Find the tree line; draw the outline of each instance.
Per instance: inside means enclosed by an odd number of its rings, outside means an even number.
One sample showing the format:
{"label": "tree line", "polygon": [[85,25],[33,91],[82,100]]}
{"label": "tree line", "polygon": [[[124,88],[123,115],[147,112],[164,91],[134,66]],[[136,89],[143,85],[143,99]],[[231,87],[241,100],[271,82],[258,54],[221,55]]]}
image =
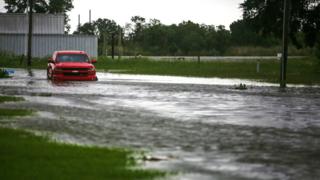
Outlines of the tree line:
{"label": "tree line", "polygon": [[[194,56],[211,55],[223,55],[227,54],[230,47],[244,47],[248,46],[257,47],[265,47],[267,48],[281,45],[283,6],[283,0],[245,0],[239,5],[243,12],[243,18],[232,23],[228,29],[221,25],[219,26],[200,24],[190,21],[184,21],[178,24],[167,25],[163,24],[157,19],[151,19],[147,21],[144,17],[136,16],[132,17],[130,22],[123,28],[113,20],[104,18],[100,18],[93,22],[80,25],[73,34],[81,34],[94,35],[98,36],[99,50],[99,55],[105,55],[107,49],[109,53],[112,43],[121,48],[116,48],[121,53],[127,55],[190,55]],[[290,44],[298,49],[303,48],[311,48],[318,49],[319,55],[320,43],[320,0],[291,0],[290,39]],[[35,12],[46,13],[64,13],[66,16],[66,30],[68,31],[70,27],[67,23],[69,19],[66,13],[73,8],[72,0],[37,0],[34,9]],[[5,0],[7,12],[25,12],[27,7],[27,0]]]}
{"label": "tree line", "polygon": [[[99,40],[99,47],[104,48],[102,47],[110,46],[113,40],[118,46],[119,42],[124,48],[125,54],[132,55],[142,54],[145,55],[212,55],[223,54],[231,42],[231,35],[230,31],[226,30],[224,26],[215,26],[200,24],[202,25],[189,21],[185,21],[177,25],[174,24],[170,25],[165,25],[156,19],[152,19],[146,22],[145,18],[138,16],[131,17],[131,23],[126,25],[126,27],[120,27],[115,21],[107,19],[99,19],[90,23],[86,23],[80,26],[73,34],[82,34],[97,35]],[[101,48],[99,53],[103,53]]]}

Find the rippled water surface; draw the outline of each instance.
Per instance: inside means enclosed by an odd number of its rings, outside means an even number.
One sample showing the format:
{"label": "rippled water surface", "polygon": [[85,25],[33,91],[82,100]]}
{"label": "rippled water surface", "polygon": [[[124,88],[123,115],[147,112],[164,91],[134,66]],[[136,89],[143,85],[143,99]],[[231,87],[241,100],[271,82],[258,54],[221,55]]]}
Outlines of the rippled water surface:
{"label": "rippled water surface", "polygon": [[[267,179],[319,179],[320,173],[320,87],[291,86],[284,92],[279,90],[278,85],[273,84],[233,79],[172,77],[162,76],[125,75],[105,73],[98,73],[99,81],[95,82],[65,82],[53,83],[45,79],[45,71],[37,70],[31,73],[24,70],[17,70],[13,79],[0,79],[0,94],[7,95],[16,95],[25,97],[25,102],[0,104],[0,107],[14,108],[16,107],[34,109],[38,113],[33,117],[19,118],[13,121],[0,120],[1,125],[25,128],[51,134],[59,141],[93,145],[124,147],[147,150],[151,156],[160,157],[163,161],[149,162],[144,162],[145,167],[156,168],[181,172],[180,175],[171,178],[176,179]],[[245,83],[249,88],[245,91],[235,90],[234,84]]]}

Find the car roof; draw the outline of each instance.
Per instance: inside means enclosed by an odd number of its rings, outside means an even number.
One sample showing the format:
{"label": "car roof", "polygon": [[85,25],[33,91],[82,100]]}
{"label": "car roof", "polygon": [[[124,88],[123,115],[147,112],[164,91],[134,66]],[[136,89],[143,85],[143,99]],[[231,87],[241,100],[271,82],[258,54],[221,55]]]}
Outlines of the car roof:
{"label": "car roof", "polygon": [[84,51],[74,50],[63,50],[61,51],[57,51],[54,53],[59,54],[86,54],[86,55],[88,54]]}

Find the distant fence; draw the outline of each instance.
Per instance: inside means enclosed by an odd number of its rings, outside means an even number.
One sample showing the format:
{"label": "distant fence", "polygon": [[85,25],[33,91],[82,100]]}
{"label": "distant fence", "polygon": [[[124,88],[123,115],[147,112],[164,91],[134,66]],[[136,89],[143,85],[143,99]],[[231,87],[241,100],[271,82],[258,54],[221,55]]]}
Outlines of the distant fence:
{"label": "distant fence", "polygon": [[[248,60],[279,60],[279,56],[275,55],[276,56],[200,56],[200,61],[229,61]],[[126,59],[145,58],[156,61],[199,61],[198,56],[122,56],[120,57]],[[289,59],[295,59],[304,58],[304,56],[290,56]],[[114,58],[118,58],[117,56]]]}

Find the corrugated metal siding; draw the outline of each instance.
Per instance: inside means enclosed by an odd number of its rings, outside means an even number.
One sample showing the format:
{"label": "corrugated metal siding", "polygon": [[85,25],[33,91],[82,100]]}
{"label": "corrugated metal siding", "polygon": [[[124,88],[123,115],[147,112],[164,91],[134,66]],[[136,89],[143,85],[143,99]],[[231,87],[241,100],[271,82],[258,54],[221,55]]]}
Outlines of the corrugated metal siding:
{"label": "corrugated metal siding", "polygon": [[[85,51],[92,57],[97,57],[98,55],[97,48],[98,50],[98,41],[96,36],[62,35],[34,35],[33,40],[33,45],[32,43],[33,48],[32,55],[34,57],[41,57],[50,56],[54,51],[61,50],[81,50]],[[0,51],[4,51],[18,55],[26,54],[27,46],[27,36],[20,34],[0,34]]]}
{"label": "corrugated metal siding", "polygon": [[27,47],[25,44],[25,35],[21,34],[16,34],[18,35],[0,35],[0,51],[2,51],[19,55],[25,54],[25,47]]}
{"label": "corrugated metal siding", "polygon": [[[33,29],[33,33],[36,34],[64,34],[64,15],[62,14],[34,14]],[[0,33],[17,34],[24,34],[28,33],[28,18],[27,14],[5,13],[0,13]]]}

